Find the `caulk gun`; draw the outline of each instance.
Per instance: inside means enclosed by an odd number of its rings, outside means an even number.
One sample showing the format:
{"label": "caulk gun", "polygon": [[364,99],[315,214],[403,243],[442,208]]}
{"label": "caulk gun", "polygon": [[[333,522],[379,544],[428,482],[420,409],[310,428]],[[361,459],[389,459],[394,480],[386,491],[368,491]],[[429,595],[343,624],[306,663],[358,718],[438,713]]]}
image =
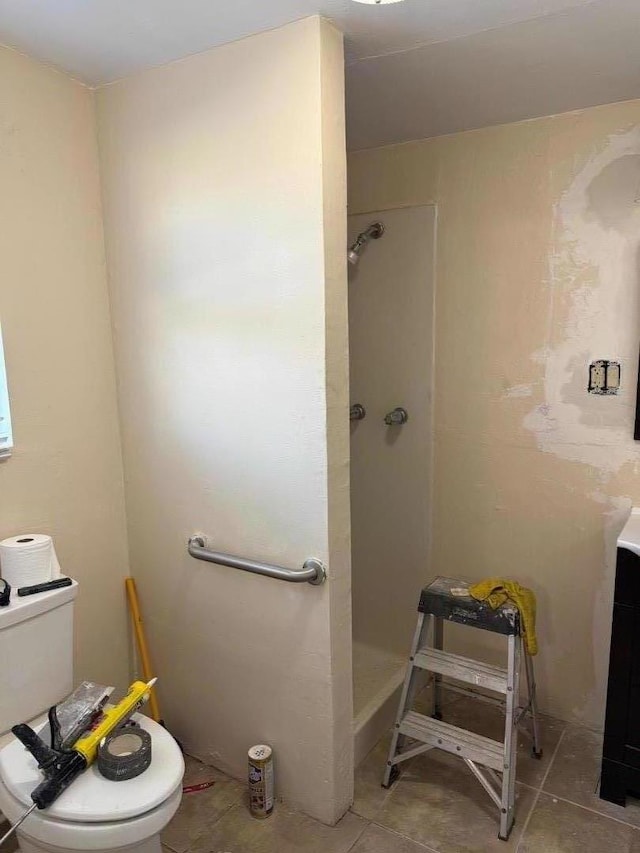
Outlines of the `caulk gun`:
{"label": "caulk gun", "polygon": [[147,683],[136,681],[131,685],[125,697],[113,707],[103,711],[97,722],[74,743],[71,749],[65,750],[54,749],[45,744],[38,734],[26,724],[20,724],[13,727],[12,732],[24,745],[35,758],[45,778],[31,793],[33,804],[0,840],[1,845],[35,809],[44,809],[51,805],[82,772],[94,762],[101,740],[129,719],[137,709],[148,700],[150,690],[158,679],[154,679]]}

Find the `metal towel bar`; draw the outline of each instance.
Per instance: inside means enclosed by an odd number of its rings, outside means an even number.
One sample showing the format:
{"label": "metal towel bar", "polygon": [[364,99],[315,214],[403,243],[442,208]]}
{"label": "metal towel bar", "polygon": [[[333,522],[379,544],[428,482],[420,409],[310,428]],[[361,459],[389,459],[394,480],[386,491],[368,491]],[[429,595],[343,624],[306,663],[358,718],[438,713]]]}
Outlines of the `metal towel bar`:
{"label": "metal towel bar", "polygon": [[290,582],[297,583],[307,582],[313,585],[321,585],[326,580],[326,569],[322,562],[314,558],[307,559],[303,565],[302,570],[294,570],[246,559],[207,549],[205,540],[203,536],[193,536],[188,541],[188,552],[194,558]]}

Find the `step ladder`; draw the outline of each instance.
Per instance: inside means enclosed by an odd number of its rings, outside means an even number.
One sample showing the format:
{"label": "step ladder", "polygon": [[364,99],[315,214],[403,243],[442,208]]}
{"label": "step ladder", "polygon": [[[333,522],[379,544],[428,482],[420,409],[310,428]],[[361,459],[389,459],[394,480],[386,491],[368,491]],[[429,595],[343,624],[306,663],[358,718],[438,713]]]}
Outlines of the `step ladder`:
{"label": "step ladder", "polygon": [[[419,614],[382,785],[388,789],[398,777],[401,763],[431,749],[440,749],[461,758],[499,809],[500,815],[499,839],[507,840],[514,824],[517,745],[517,726],[527,714],[531,716],[533,736],[532,756],[541,758],[536,699],[536,689],[532,657],[526,652],[519,610],[509,602],[493,611],[486,602],[479,602],[468,596],[468,581],[439,576],[422,590],[418,610]],[[499,742],[442,721],[442,699],[443,677],[454,681],[446,686],[476,698],[498,702],[505,710],[504,740]],[[445,651],[443,647],[443,626],[445,620],[504,635],[507,640],[507,668],[502,668]],[[411,710],[415,695],[424,685],[423,672],[428,672],[434,688],[433,715],[429,716]],[[529,702],[519,708],[520,671],[523,657]],[[472,685],[472,689],[456,688],[455,681]],[[499,699],[479,691],[486,691],[506,697]]]}

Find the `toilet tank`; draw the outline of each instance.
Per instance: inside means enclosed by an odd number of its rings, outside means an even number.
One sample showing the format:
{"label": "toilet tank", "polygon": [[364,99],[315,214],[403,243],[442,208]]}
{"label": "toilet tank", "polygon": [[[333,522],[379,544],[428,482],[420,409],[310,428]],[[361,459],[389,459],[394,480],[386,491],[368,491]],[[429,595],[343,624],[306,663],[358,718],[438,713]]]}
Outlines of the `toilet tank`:
{"label": "toilet tank", "polygon": [[78,584],[74,581],[72,586],[24,597],[18,597],[16,589],[12,590],[9,606],[0,608],[0,736],[17,723],[29,721],[45,712],[73,690],[73,635],[74,605]]}

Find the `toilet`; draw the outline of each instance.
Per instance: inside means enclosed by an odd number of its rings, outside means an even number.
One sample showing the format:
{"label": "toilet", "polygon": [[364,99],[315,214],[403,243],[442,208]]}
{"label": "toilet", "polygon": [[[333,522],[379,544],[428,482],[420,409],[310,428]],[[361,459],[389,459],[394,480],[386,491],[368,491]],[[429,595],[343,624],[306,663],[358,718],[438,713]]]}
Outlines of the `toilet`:
{"label": "toilet", "polygon": [[[22,598],[12,593],[10,605],[0,609],[0,660],[2,664],[0,695],[0,810],[13,825],[32,803],[30,793],[43,778],[34,759],[9,730],[18,722],[28,722],[48,742],[49,729],[46,711],[73,691],[73,620],[78,584],[74,581],[72,586]],[[94,764],[81,774],[47,810],[35,810],[16,831],[21,853],[65,853],[69,851],[121,851],[125,853],[161,853],[160,834],[177,810],[181,801],[184,761],[177,743],[162,726],[140,714],[134,718],[152,736],[152,761],[150,767],[133,780],[115,782],[104,779]]]}

